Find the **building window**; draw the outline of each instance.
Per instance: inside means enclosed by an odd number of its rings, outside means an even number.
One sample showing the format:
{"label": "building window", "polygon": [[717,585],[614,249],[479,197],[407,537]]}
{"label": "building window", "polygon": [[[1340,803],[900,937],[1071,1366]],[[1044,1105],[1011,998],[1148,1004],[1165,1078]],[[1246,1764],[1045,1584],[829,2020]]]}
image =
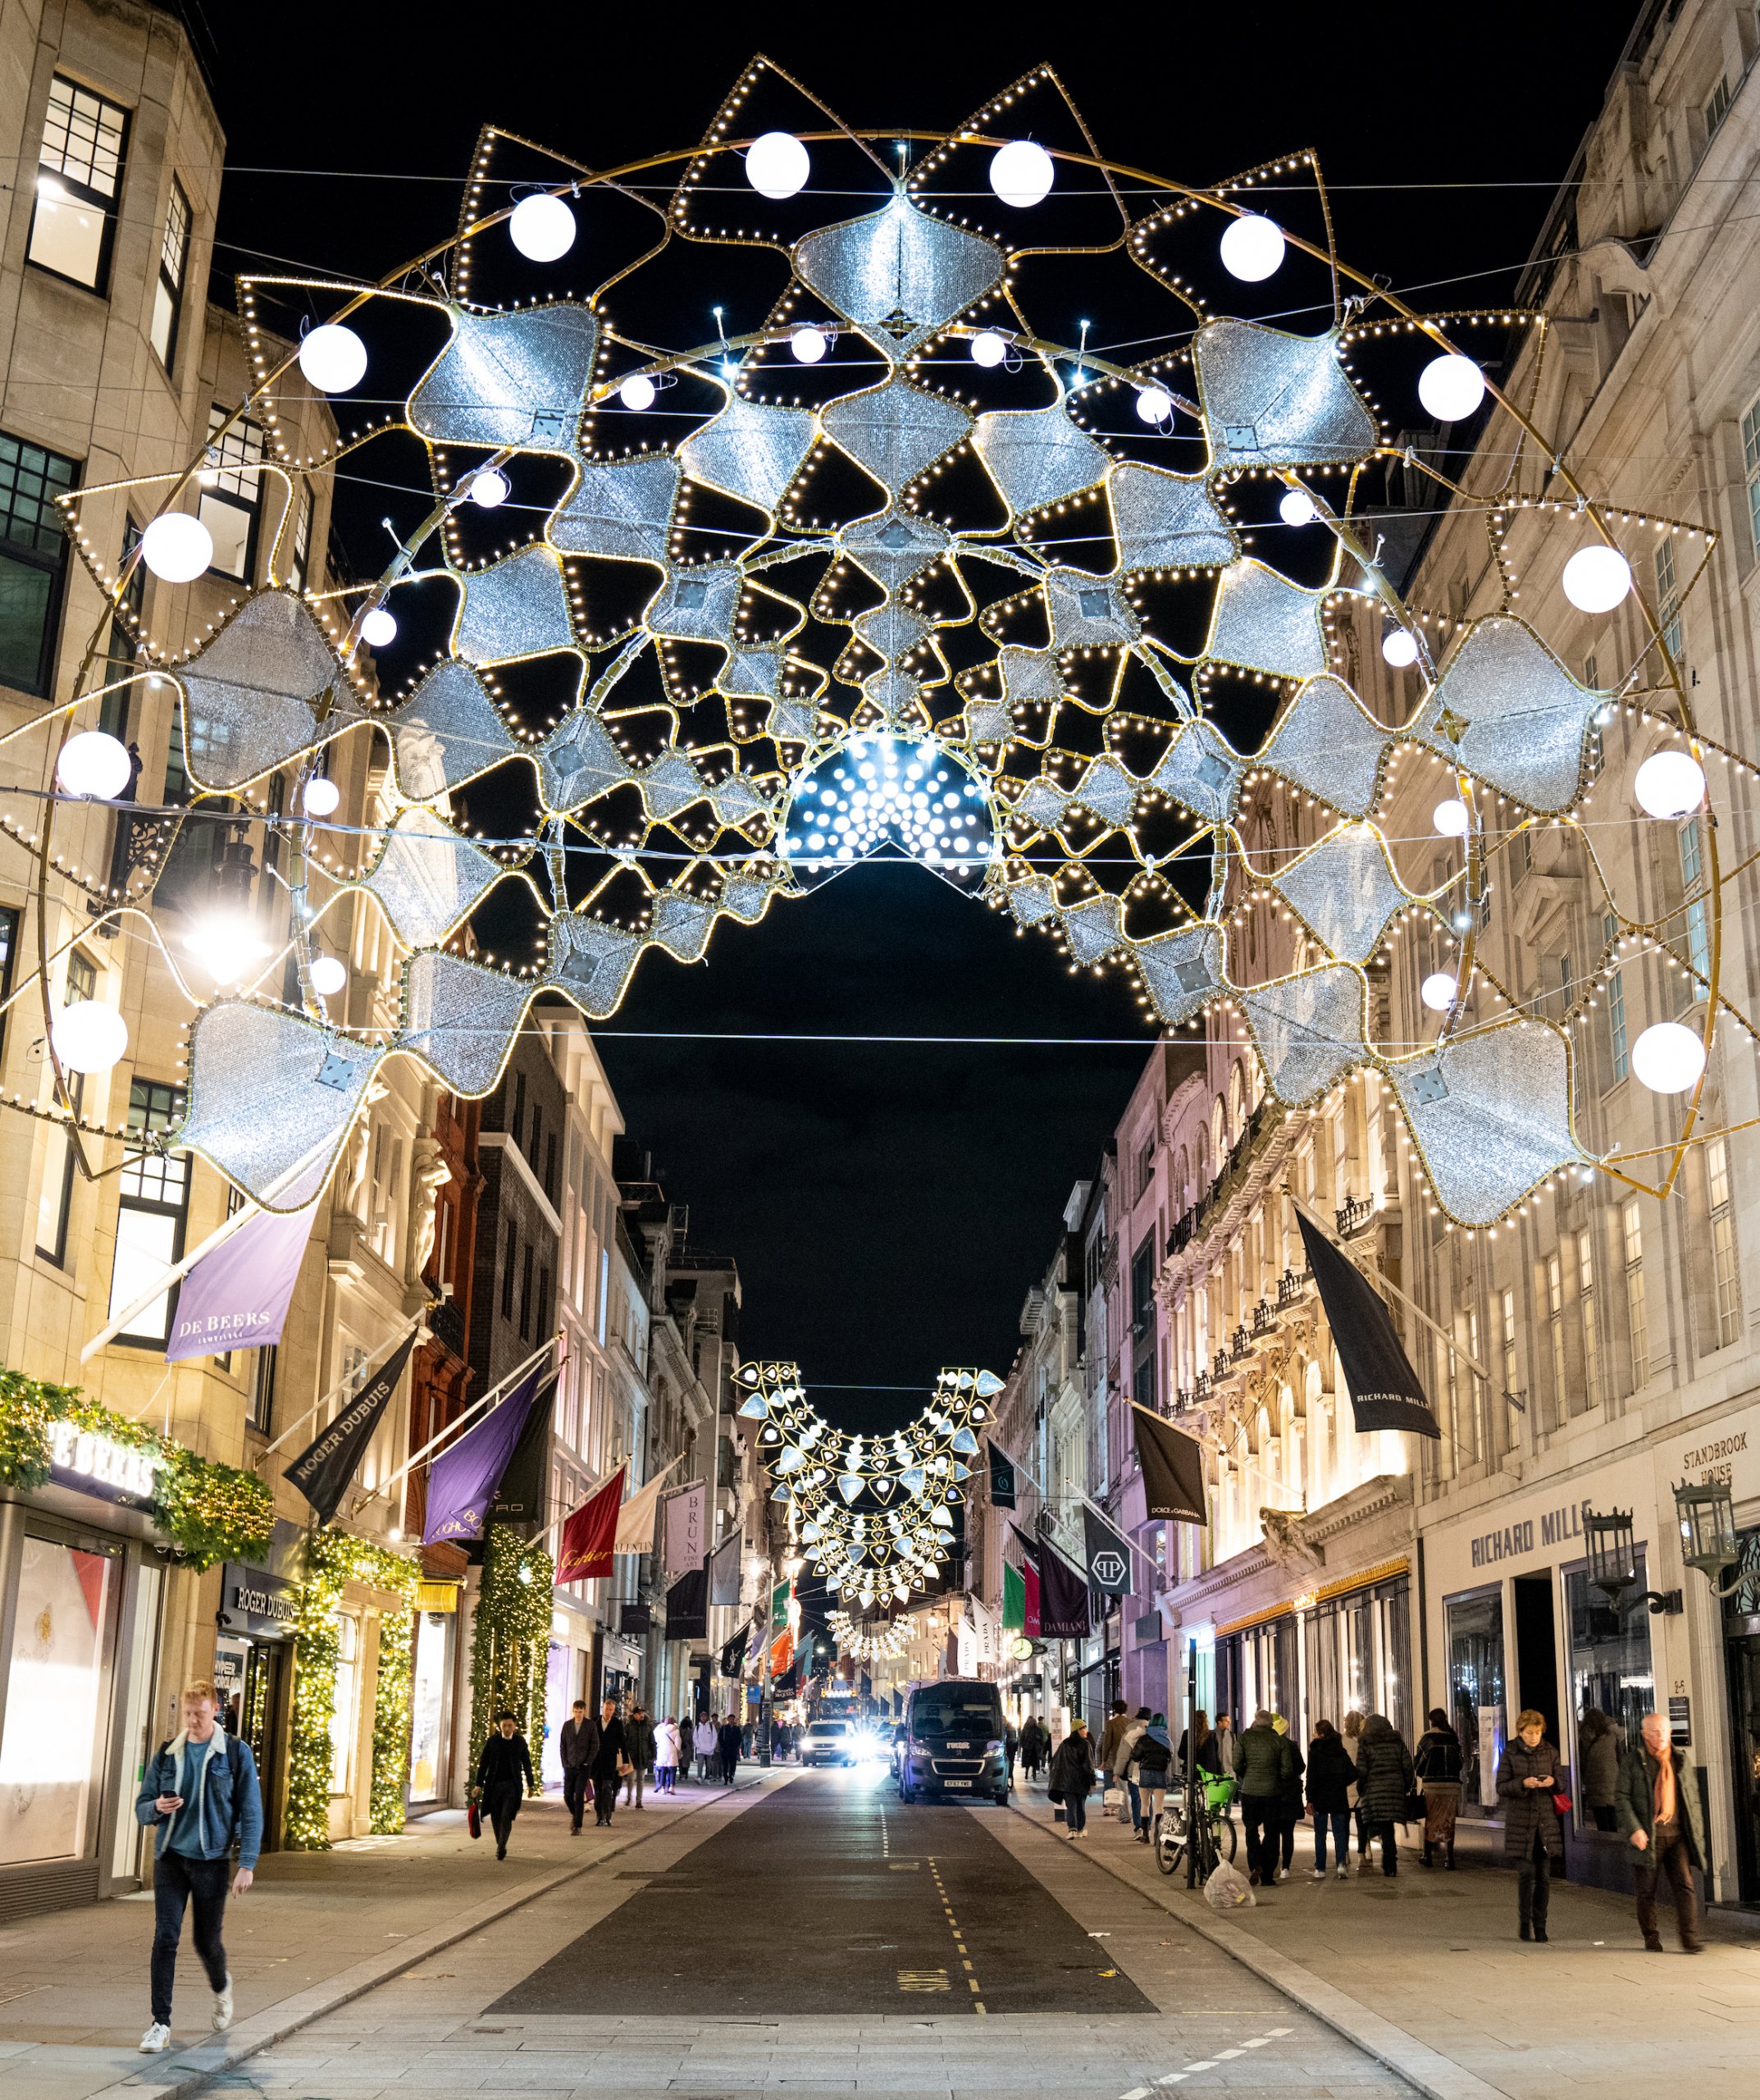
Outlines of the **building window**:
{"label": "building window", "polygon": [[248,581],[253,564],[260,496],[260,463],[266,454],[262,427],[248,417],[229,421],[230,412],[217,404],[211,409],[209,450],[198,477],[202,485],[197,514],[214,541],[213,568],[239,580]]}
{"label": "building window", "polygon": [[1760,399],[1757,399],[1743,416],[1741,428],[1751,535],[1756,553],[1760,555]]}
{"label": "building window", "polygon": [[[1621,970],[1616,966],[1610,970],[1607,982],[1607,1007],[1612,1078],[1617,1083],[1630,1075],[1628,1032]],[[1619,924],[1616,916],[1609,913],[1603,917],[1603,935],[1610,956],[1616,956]]]}
{"label": "building window", "polygon": [[534,1299],[534,1248],[529,1242],[523,1249],[519,1285],[518,1329],[522,1340],[529,1342],[531,1339],[531,1323],[536,1308]]}
{"label": "building window", "polygon": [[179,182],[172,179],[166,222],[162,236],[150,330],[153,346],[168,372],[174,364],[180,315],[180,307],[191,236],[190,207]]}
{"label": "building window", "polygon": [[271,1344],[256,1349],[252,1370],[247,1418],[248,1426],[267,1435],[271,1425],[277,1365],[277,1346]]}
{"label": "building window", "polygon": [[1708,900],[1703,894],[1694,895],[1701,888],[1703,877],[1703,848],[1699,819],[1694,817],[1684,823],[1679,836],[1683,890],[1688,900],[1685,908],[1687,960],[1691,968],[1703,979],[1709,976],[1710,950]]}
{"label": "building window", "polygon": [[1511,856],[1514,880],[1519,881],[1530,871],[1532,864],[1532,832],[1530,827],[1525,825],[1514,833],[1511,845]]}
{"label": "building window", "polygon": [[66,532],[54,498],[76,486],[78,463],[23,441],[0,433],[0,682],[31,694],[45,695],[49,692],[66,557]]}
{"label": "building window", "polygon": [[1557,1252],[1547,1256],[1545,1267],[1547,1299],[1555,1422],[1563,1422],[1567,1413],[1568,1386],[1563,1315],[1563,1289],[1562,1259]]}
{"label": "building window", "polygon": [[[188,1209],[189,1167],[188,1154],[130,1153],[119,1176],[120,1199],[108,1313],[112,1319],[134,1301],[159,1272],[180,1258]],[[131,1084],[126,1126],[137,1140],[170,1130],[183,1120],[185,1093],[181,1087],[136,1078]],[[171,1293],[154,1300],[120,1331],[116,1340],[162,1346],[169,1335],[172,1308]]]}
{"label": "building window", "polygon": [[500,1314],[504,1320],[512,1320],[514,1311],[514,1296],[518,1255],[518,1226],[510,1219],[507,1227],[501,1289]]}
{"label": "building window", "polygon": [[30,262],[102,294],[107,286],[129,121],[126,110],[57,75],[52,80],[39,156],[35,196],[27,253]]}
{"label": "building window", "polygon": [[1703,107],[1703,112],[1708,146],[1719,130],[1729,107],[1731,98],[1726,75],[1721,75]]}
{"label": "building window", "polygon": [[1643,1262],[1642,1219],[1639,1200],[1635,1198],[1625,1203],[1622,1210],[1623,1248],[1628,1336],[1633,1391],[1640,1390],[1648,1379],[1648,1358],[1646,1308]]}
{"label": "building window", "polygon": [[1584,1378],[1582,1390],[1583,1409],[1591,1409],[1600,1403],[1598,1339],[1592,1232],[1584,1230],[1578,1237],[1578,1284],[1583,1342]]}
{"label": "building window", "polygon": [[1727,1140],[1719,1138],[1707,1144],[1706,1163],[1718,1347],[1727,1345],[1738,1340],[1739,1330],[1739,1302]]}
{"label": "building window", "polygon": [[335,1621],[338,1636],[334,1699],[330,1729],[331,1755],[330,1790],[332,1795],[344,1795],[350,1792],[350,1778],[358,1718],[360,1670],[358,1617],[350,1613],[338,1613]]}
{"label": "building window", "polygon": [[[48,1129],[43,1173],[40,1188],[35,1246],[36,1254],[58,1267],[66,1266],[69,1218],[77,1157],[71,1134],[57,1125]],[[71,1004],[92,998],[97,990],[98,972],[89,958],[76,949],[69,952],[64,1003]],[[62,1075],[67,1103],[75,1118],[83,1112],[84,1075],[68,1071]]]}
{"label": "building window", "polygon": [[1671,657],[1678,659],[1681,651],[1682,634],[1672,536],[1664,537],[1654,553],[1654,572],[1657,607],[1657,619],[1665,647]]}
{"label": "building window", "polygon": [[3,1057],[6,1017],[5,1002],[11,992],[14,959],[18,945],[19,912],[16,908],[0,906],[0,1057]]}
{"label": "building window", "polygon": [[312,518],[312,505],[308,497],[302,501],[295,529],[290,577],[295,590],[303,591],[306,588],[309,573]]}
{"label": "building window", "polygon": [[1504,1390],[1507,1395],[1513,1395],[1517,1390],[1517,1359],[1516,1299],[1513,1289],[1502,1290],[1500,1305],[1501,1326],[1502,1369]]}

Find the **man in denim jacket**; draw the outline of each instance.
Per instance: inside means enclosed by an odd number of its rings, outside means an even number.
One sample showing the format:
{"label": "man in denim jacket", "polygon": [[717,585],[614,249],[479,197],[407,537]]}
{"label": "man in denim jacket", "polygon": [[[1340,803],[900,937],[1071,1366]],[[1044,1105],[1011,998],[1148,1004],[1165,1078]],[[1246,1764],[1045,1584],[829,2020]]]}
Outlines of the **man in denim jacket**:
{"label": "man in denim jacket", "polygon": [[181,1697],[181,1731],[147,1761],[136,1802],[137,1820],[156,1829],[154,1884],[156,1926],[151,1961],[152,2021],[139,2047],[142,2053],[161,2053],[168,2047],[176,1964],[186,1906],[194,1901],[194,1941],[215,1993],[212,2029],[222,2033],[233,2020],[233,1989],[221,1934],[232,1852],[237,1847],[239,1866],[230,1879],[232,1892],[241,1895],[250,1888],[262,1845],[262,1810],[257,1772],[249,1747],[216,1725],[221,1696],[212,1680],[197,1679],[185,1687]]}

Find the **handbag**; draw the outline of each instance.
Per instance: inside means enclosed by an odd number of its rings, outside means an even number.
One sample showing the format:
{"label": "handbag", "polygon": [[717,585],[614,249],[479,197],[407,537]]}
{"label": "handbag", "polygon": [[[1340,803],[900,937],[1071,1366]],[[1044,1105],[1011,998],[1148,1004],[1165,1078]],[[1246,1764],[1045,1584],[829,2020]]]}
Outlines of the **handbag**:
{"label": "handbag", "polygon": [[1568,1792],[1561,1789],[1553,1793],[1551,1798],[1556,1815],[1562,1820],[1570,1815],[1572,1807],[1572,1799]]}
{"label": "handbag", "polygon": [[470,1838],[479,1839],[481,1835],[481,1818],[480,1801],[473,1797],[469,1802],[467,1809],[467,1828]]}
{"label": "handbag", "polygon": [[633,1766],[627,1758],[620,1755],[618,1767],[618,1775],[620,1779],[629,1778],[633,1771]]}
{"label": "handbag", "polygon": [[1047,1787],[1047,1800],[1055,1804],[1061,1804],[1065,1799],[1064,1792],[1060,1787]]}
{"label": "handbag", "polygon": [[1401,1819],[1404,1824],[1425,1820],[1427,1812],[1422,1792],[1414,1792],[1406,1795]]}

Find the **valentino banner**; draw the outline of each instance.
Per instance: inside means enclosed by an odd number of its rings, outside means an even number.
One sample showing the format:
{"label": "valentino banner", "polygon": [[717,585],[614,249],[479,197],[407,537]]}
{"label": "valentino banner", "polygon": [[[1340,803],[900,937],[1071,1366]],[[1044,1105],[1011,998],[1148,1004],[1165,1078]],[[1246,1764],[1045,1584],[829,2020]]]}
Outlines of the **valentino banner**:
{"label": "valentino banner", "polygon": [[1359,1433],[1389,1429],[1439,1440],[1440,1432],[1418,1376],[1405,1354],[1385,1303],[1339,1248],[1309,1222],[1298,1207],[1296,1212],[1307,1259],[1351,1393],[1355,1426]]}
{"label": "valentino banner", "polygon": [[329,1523],[348,1488],[390,1398],[394,1392],[414,1344],[417,1327],[413,1327],[367,1386],[347,1401],[334,1421],[284,1472],[284,1477],[298,1488],[324,1523]]}

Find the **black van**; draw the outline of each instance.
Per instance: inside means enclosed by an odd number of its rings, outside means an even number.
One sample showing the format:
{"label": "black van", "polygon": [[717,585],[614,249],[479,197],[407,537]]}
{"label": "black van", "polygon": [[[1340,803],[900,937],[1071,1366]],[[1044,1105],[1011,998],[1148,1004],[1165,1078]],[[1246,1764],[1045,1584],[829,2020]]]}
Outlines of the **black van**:
{"label": "black van", "polygon": [[1005,1805],[1010,1790],[1005,1744],[1006,1725],[997,1687],[985,1681],[948,1678],[919,1682],[909,1693],[904,1721],[905,1739],[898,1762],[898,1798],[908,1804],[922,1798],[946,1799],[985,1798]]}

